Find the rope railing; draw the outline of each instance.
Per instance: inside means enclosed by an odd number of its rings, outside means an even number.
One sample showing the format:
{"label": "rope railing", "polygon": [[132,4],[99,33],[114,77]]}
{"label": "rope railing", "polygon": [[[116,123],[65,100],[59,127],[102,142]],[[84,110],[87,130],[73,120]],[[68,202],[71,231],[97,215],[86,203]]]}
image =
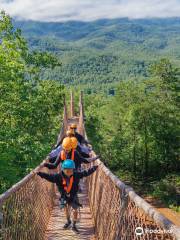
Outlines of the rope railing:
{"label": "rope railing", "polygon": [[[51,212],[53,204],[53,199],[55,195],[54,186],[46,181],[41,179],[33,172],[28,175],[21,181],[15,185],[8,191],[1,195],[0,200],[0,210],[3,217],[2,222],[0,228],[0,239],[15,240],[25,239],[29,240],[36,239],[43,239],[45,230],[47,226]],[[38,167],[36,170],[42,169],[42,167]],[[47,172],[46,168],[42,170]]]}
{"label": "rope railing", "polygon": [[[89,199],[91,209],[95,224],[97,239],[102,240],[106,239],[111,240],[133,240],[137,239],[146,240],[180,240],[180,228],[167,219],[143,199],[135,193],[133,189],[125,184],[118,178],[98,159],[96,163],[91,163],[91,165],[98,163],[99,167],[97,171],[89,177],[87,179]],[[81,132],[87,139],[83,119],[83,105],[80,105],[80,116],[79,123]],[[82,104],[82,96],[80,102]],[[95,156],[94,151],[93,154]]]}
{"label": "rope railing", "polygon": [[[95,224],[96,234],[98,240],[133,240],[137,239],[148,240],[176,240],[180,239],[180,229],[135,193],[133,189],[129,187],[122,182],[98,159],[99,169],[87,179],[89,199],[91,209]],[[49,170],[41,164],[33,171],[17,184],[0,196],[0,240],[43,240],[44,236],[54,203],[56,190],[54,185],[40,178],[36,175],[36,171],[52,172],[55,170]],[[80,101],[79,132],[85,136],[83,100],[81,92]],[[64,135],[68,125],[68,119],[66,105],[64,103],[64,110],[63,125],[58,140]]]}
{"label": "rope railing", "polygon": [[122,182],[108,169],[104,165],[100,160],[98,160],[99,166],[98,170],[92,175],[88,178],[89,199],[93,216],[95,221],[96,232],[99,239],[118,240],[131,240],[140,239],[147,240],[145,239],[152,240],[158,239],[165,240],[176,240],[180,239],[180,229],[156,210],[149,204],[135,193],[132,188],[128,187]]}
{"label": "rope railing", "polygon": [[83,135],[85,134],[84,127],[84,115],[83,100],[83,92],[81,91],[79,102],[79,111],[80,113],[79,117],[78,132]]}
{"label": "rope railing", "polygon": [[[43,167],[43,163],[34,170],[23,179],[7,191],[4,194],[0,195],[0,240],[43,240],[44,236],[54,203],[55,195],[55,188],[53,184],[37,176],[36,172],[40,170],[50,173],[54,172],[54,170],[49,170]],[[64,105],[64,116],[63,125],[58,138],[61,138],[64,134],[67,128],[67,114],[66,105]]]}
{"label": "rope railing", "polygon": [[74,98],[73,91],[70,92],[70,98],[71,96],[70,101],[70,116],[71,118],[75,116],[74,105]]}

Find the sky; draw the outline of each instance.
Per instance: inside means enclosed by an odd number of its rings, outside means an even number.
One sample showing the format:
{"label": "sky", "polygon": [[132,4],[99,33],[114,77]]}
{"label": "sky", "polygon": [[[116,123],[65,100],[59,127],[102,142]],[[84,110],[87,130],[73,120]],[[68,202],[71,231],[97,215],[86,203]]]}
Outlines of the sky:
{"label": "sky", "polygon": [[90,21],[107,18],[120,18],[124,17],[133,18],[151,18],[156,17],[160,18],[169,17],[180,17],[180,0],[0,0],[0,9],[4,10],[13,17],[19,20],[30,20],[43,21],[62,22],[71,20]]}

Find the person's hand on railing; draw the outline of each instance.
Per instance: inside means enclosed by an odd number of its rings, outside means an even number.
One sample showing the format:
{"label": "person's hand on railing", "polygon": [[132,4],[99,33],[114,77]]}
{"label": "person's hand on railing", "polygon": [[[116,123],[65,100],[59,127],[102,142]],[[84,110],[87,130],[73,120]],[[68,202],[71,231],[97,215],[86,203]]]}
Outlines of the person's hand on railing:
{"label": "person's hand on railing", "polygon": [[91,157],[93,157],[93,152],[90,152],[89,155]]}
{"label": "person's hand on railing", "polygon": [[37,172],[37,170],[34,170],[30,172],[33,174],[34,176]]}
{"label": "person's hand on railing", "polygon": [[96,165],[99,166],[102,164],[104,164],[100,161],[96,161]]}
{"label": "person's hand on railing", "polygon": [[94,158],[94,160],[96,160],[100,158],[100,155],[96,155]]}

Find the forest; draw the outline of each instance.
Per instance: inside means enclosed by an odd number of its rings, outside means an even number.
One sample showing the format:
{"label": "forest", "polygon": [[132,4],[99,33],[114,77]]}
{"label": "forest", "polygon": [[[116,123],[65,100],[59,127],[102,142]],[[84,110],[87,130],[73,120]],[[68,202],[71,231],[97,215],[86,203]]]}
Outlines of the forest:
{"label": "forest", "polygon": [[0,94],[1,98],[0,105],[0,191],[3,192],[21,179],[43,159],[54,143],[60,126],[64,94],[64,86],[56,81],[47,81],[39,80],[40,73],[46,68],[51,69],[60,64],[59,60],[53,56],[45,52],[29,51],[27,44],[20,31],[14,29],[11,19],[4,13],[1,13],[0,22],[0,39],[1,43],[0,48]]}
{"label": "forest", "polygon": [[101,95],[90,95],[85,97],[86,115],[86,124],[87,134],[92,142],[95,149],[100,155],[106,165],[122,180],[135,188],[137,192],[143,196],[150,195],[160,199],[170,207],[179,211],[180,164],[179,157],[179,147],[178,143],[179,133],[179,110],[178,106],[179,78],[179,68],[174,67],[167,58],[162,60],[149,66],[150,76],[148,80],[143,81],[133,80],[121,81],[117,87],[115,96],[105,97]]}
{"label": "forest", "polygon": [[179,131],[179,103],[178,98],[180,74],[180,51],[178,47],[180,40],[180,19],[159,20],[131,20],[125,19],[96,21],[91,23],[73,22],[61,23],[16,22],[2,12],[0,19],[0,123],[0,192],[2,193],[18,181],[40,163],[50,150],[55,142],[61,124],[64,96],[69,97],[69,89],[74,89],[76,101],[78,100],[79,90],[84,89],[85,113],[87,135],[95,150],[100,155],[102,160],[119,178],[132,187],[142,196],[151,195],[164,201],[171,208],[179,212],[180,167],[178,139]]}
{"label": "forest", "polygon": [[80,85],[83,90],[87,93],[97,93],[101,92],[109,93],[110,90],[116,88],[120,80],[135,79],[143,79],[147,78],[149,74],[148,69],[149,65],[162,58],[167,58],[176,66],[180,67],[180,51],[179,47],[180,39],[180,18],[154,19],[134,19],[123,18],[125,19],[100,20],[92,22],[80,22],[76,21],[61,23],[46,23],[30,21],[15,21],[15,26],[21,28],[23,36],[25,36],[31,49],[38,49],[42,51],[46,50],[54,54],[62,60],[63,64],[59,67],[55,67],[54,71],[45,70],[42,75],[42,79],[54,79],[73,87]]}

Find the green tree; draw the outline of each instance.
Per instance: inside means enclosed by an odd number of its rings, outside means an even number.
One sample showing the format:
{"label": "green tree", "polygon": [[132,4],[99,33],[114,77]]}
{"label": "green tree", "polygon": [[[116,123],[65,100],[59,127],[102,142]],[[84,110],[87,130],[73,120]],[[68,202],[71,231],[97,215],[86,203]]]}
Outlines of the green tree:
{"label": "green tree", "polygon": [[54,81],[48,81],[38,80],[37,76],[43,68],[49,68],[53,69],[60,62],[56,62],[56,57],[47,53],[33,53],[29,51],[27,44],[20,31],[14,29],[10,18],[2,11],[0,18],[0,93],[1,97],[0,104],[0,191],[4,191],[8,187],[23,177],[32,168],[39,164],[43,157],[47,154],[55,140],[60,124],[58,119],[62,110],[64,94],[64,87],[60,84]]}

